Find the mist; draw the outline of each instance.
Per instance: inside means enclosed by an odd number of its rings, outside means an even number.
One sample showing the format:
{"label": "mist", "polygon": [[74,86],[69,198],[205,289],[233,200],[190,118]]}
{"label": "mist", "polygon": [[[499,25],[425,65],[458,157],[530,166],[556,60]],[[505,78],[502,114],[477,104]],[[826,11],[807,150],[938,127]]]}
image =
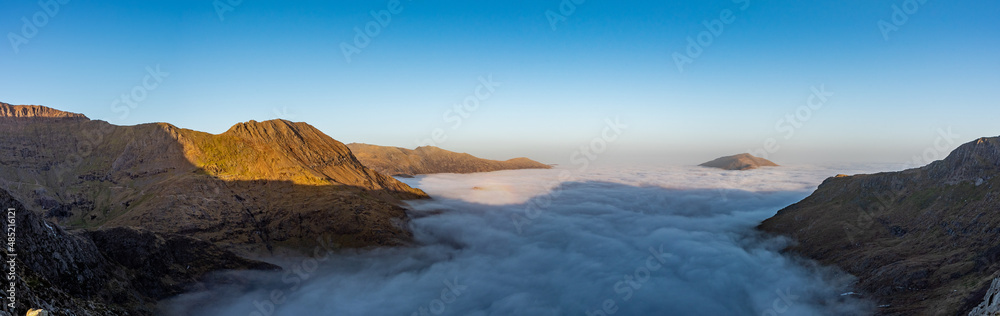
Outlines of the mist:
{"label": "mist", "polygon": [[330,250],[318,246],[312,257],[280,258],[285,272],[229,272],[215,276],[219,284],[209,282],[202,291],[182,295],[160,303],[164,314],[175,315],[645,315],[824,315],[871,314],[875,305],[851,293],[852,276],[781,252],[790,240],[758,233],[752,228],[781,209],[806,197],[824,178],[840,173],[856,173],[880,170],[886,166],[798,166],[738,172],[691,167],[573,170],[568,169],[507,171],[465,175],[443,174],[401,179],[428,192],[433,200],[409,202],[415,241],[413,246],[364,250]]}

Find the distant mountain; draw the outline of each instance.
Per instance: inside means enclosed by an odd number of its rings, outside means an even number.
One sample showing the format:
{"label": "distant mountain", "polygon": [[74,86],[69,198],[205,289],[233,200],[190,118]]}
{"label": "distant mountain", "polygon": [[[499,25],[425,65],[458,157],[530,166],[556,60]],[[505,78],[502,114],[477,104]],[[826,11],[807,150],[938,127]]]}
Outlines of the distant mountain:
{"label": "distant mountain", "polygon": [[394,175],[411,175],[441,173],[469,173],[519,169],[548,169],[552,166],[537,162],[527,158],[517,158],[501,161],[478,158],[466,153],[458,153],[431,146],[418,147],[414,150],[396,147],[381,146],[357,143],[352,143],[347,145],[361,162],[368,167],[385,174]]}
{"label": "distant mountain", "polygon": [[736,155],[723,157],[698,165],[700,166],[724,169],[725,170],[748,170],[766,166],[778,166],[778,165],[766,159],[754,156],[746,153]]}
{"label": "distant mountain", "polygon": [[239,123],[224,133],[216,135],[180,128],[164,123],[117,126],[44,107],[8,105],[0,118],[0,186],[31,209],[41,211],[46,217],[72,228],[121,227],[136,226],[163,233],[179,233],[207,240],[244,253],[262,251],[280,245],[309,250],[319,237],[330,237],[343,247],[401,244],[410,239],[404,209],[397,204],[400,199],[425,198],[427,194],[363,166],[346,146],[307,124],[280,120]]}
{"label": "distant mountain", "polygon": [[858,277],[858,286],[864,295],[876,300],[884,306],[879,313],[886,315],[963,315],[982,302],[992,280],[1000,274],[1000,137],[979,139],[961,146],[944,159],[919,168],[896,172],[849,176],[842,175],[825,180],[811,196],[782,210],[759,226],[760,230],[790,236],[798,242],[789,249],[825,264],[837,266]]}

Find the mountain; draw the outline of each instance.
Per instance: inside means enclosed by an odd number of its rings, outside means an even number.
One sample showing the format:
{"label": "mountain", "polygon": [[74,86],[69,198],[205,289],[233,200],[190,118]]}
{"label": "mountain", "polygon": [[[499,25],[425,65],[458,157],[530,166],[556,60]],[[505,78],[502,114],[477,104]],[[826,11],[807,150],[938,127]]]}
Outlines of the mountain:
{"label": "mountain", "polygon": [[1,102],[0,103],[0,117],[18,117],[23,118],[34,117],[57,118],[87,118],[82,114],[74,113],[57,110],[42,106],[32,105],[13,105]]}
{"label": "mountain", "polygon": [[850,176],[841,175],[825,180],[811,196],[782,210],[759,226],[762,231],[789,236],[798,242],[788,249],[828,265],[835,265],[859,278],[857,286],[862,293],[884,306],[879,313],[886,315],[913,315],[964,314],[982,302],[991,282],[1000,272],[1000,137],[978,139],[959,147],[946,158],[923,167],[904,171]]}
{"label": "mountain", "polygon": [[748,170],[766,166],[778,166],[778,165],[766,159],[754,156],[746,153],[736,155],[723,157],[707,162],[700,164],[699,166],[718,168],[726,170]]}
{"label": "mountain", "polygon": [[[58,315],[154,315],[157,301],[196,288],[214,272],[224,270],[273,270],[279,268],[263,262],[244,259],[208,242],[173,234],[161,234],[134,228],[115,228],[104,230],[68,232],[59,226],[37,216],[4,190],[0,190],[0,205],[7,216],[0,226],[7,233],[13,228],[17,235],[11,253],[7,244],[2,250],[5,260],[3,266],[4,271],[15,271],[17,278],[8,281],[15,283],[17,291],[16,308],[12,309],[5,303],[0,306],[0,314],[23,315],[31,308],[40,308]],[[8,209],[14,209],[13,225],[10,224]],[[16,265],[11,266],[5,258],[17,258]]]}
{"label": "mountain", "polygon": [[517,158],[501,161],[478,158],[466,153],[458,153],[431,146],[422,146],[413,150],[396,147],[381,146],[357,143],[352,143],[347,145],[360,161],[366,166],[385,174],[394,175],[410,175],[440,173],[469,173],[519,169],[548,169],[552,166],[537,162],[527,158]]}
{"label": "mountain", "polygon": [[0,187],[46,217],[70,228],[139,227],[155,232],[183,234],[212,242],[244,254],[272,250],[275,245],[308,251],[317,244],[317,239],[329,237],[345,248],[407,243],[411,236],[405,225],[407,218],[399,200],[427,197],[426,193],[363,166],[346,146],[307,124],[278,120],[241,123],[218,135],[179,128],[165,123],[118,126],[44,107],[7,105],[3,113],[33,113],[0,116]]}

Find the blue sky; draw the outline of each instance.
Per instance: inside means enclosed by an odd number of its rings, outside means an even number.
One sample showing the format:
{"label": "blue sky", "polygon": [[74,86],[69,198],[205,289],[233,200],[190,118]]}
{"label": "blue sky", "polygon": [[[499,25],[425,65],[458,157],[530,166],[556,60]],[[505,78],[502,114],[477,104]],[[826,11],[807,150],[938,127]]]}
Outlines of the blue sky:
{"label": "blue sky", "polygon": [[[597,158],[601,162],[640,163],[692,163],[759,148],[771,138],[778,147],[767,158],[780,162],[851,161],[904,162],[932,147],[943,129],[958,135],[951,148],[976,137],[1000,135],[1000,108],[996,93],[1000,80],[1000,3],[993,1],[701,1],[461,1],[401,1],[389,20],[361,51],[345,59],[341,43],[355,45],[356,29],[378,21],[369,12],[387,10],[391,1],[243,1],[220,13],[211,0],[191,1],[67,1],[52,15],[33,0],[0,3],[0,27],[7,41],[0,45],[0,101],[16,104],[41,104],[124,125],[161,121],[218,134],[236,122],[277,118],[309,122],[340,141],[411,147],[440,128],[447,139],[438,146],[496,159],[527,156],[551,163],[567,164],[572,153],[601,135],[606,119],[617,118],[629,127]],[[456,128],[454,106],[475,95],[483,77],[500,83]],[[832,94],[797,127],[783,118],[805,107],[816,86]],[[138,90],[146,96],[123,116],[121,95],[133,93],[155,67],[168,74]],[[701,33],[712,41],[679,72],[673,54],[687,54],[688,37],[696,41]],[[731,19],[716,36],[705,26],[722,15]],[[878,21],[885,21],[894,28],[885,38]],[[566,18],[551,24],[549,11]]]}

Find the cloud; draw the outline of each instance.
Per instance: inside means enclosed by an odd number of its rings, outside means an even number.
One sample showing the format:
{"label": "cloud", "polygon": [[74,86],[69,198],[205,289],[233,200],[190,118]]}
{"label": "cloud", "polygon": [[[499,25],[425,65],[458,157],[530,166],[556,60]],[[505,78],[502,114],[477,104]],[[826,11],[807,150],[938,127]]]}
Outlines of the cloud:
{"label": "cloud", "polygon": [[[580,175],[568,170],[525,170],[465,175],[441,174],[405,180],[435,196],[435,200],[411,202],[416,246],[340,252],[305,272],[293,262],[305,262],[303,258],[285,258],[294,268],[282,273],[232,273],[225,278],[243,280],[239,286],[211,286],[208,290],[185,295],[163,302],[166,314],[221,315],[294,315],[305,314],[362,315],[611,315],[831,315],[871,313],[873,305],[846,293],[853,279],[849,276],[779,252],[789,241],[756,233],[752,228],[781,208],[804,198],[823,179],[834,174],[870,171],[885,166],[810,167],[806,166],[736,173],[691,167],[674,167],[659,169],[597,169]],[[282,294],[280,300],[271,299],[275,292]]]}

